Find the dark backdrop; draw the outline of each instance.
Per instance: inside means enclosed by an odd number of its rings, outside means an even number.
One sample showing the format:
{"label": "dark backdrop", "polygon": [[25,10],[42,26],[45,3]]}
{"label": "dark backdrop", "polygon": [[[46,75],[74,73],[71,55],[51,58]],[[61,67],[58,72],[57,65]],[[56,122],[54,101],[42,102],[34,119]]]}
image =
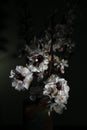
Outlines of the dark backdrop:
{"label": "dark backdrop", "polygon": [[[18,17],[18,11],[20,11],[20,9],[21,1],[12,0],[2,1],[4,0],[0,1],[0,38],[1,36],[0,45],[0,125],[21,125],[23,122],[23,114],[22,116],[23,108],[23,100],[25,95],[26,94],[22,92],[18,92],[11,87],[11,82],[9,78],[9,74],[11,69],[15,67],[16,65],[20,65],[23,64],[23,61],[18,59],[19,58],[15,57],[15,52],[17,55],[18,51],[17,49],[18,47],[18,43],[20,48],[24,44],[20,43],[19,45],[20,41],[18,38],[18,27],[17,23]],[[75,22],[74,31],[73,36],[74,34],[74,40],[76,43],[76,48],[74,53],[70,61],[70,67],[67,73],[67,80],[69,81],[70,87],[70,97],[68,101],[67,110],[68,111],[64,111],[62,115],[58,115],[55,120],[55,126],[86,126],[87,124],[87,94],[87,89],[86,80],[87,82],[86,75],[86,65],[87,67],[86,59],[86,55],[87,47],[86,49],[87,39],[87,5],[85,0],[82,1],[81,0],[77,9],[77,14]],[[62,10],[65,6],[66,0],[52,1],[43,1],[27,0],[29,5],[30,11],[32,18],[32,23],[33,29],[38,35],[38,33],[41,29],[45,21],[49,14],[57,8],[59,11],[61,17]]]}

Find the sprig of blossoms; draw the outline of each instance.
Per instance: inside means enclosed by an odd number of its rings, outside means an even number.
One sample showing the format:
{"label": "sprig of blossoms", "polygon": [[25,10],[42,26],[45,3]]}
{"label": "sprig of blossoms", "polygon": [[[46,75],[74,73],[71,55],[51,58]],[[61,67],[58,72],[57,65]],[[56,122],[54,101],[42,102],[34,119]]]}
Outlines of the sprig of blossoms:
{"label": "sprig of blossoms", "polygon": [[[71,40],[68,38],[66,38],[66,34],[67,34],[65,30],[66,29],[65,25],[56,25],[53,32],[54,32],[54,34],[50,33],[50,30],[52,29],[47,29],[44,34],[43,37],[39,38],[32,39],[32,43],[37,43],[35,47],[33,47],[33,48],[27,45],[25,47],[24,52],[26,53],[25,57],[26,55],[27,62],[25,66],[16,66],[15,70],[11,70],[10,75],[11,80],[12,78],[12,87],[19,91],[24,90],[29,90],[29,95],[31,98],[31,90],[32,90],[34,95],[41,95],[40,98],[44,96],[49,98],[49,102],[47,99],[48,109],[48,114],[50,115],[51,112],[54,111],[57,113],[61,113],[64,107],[65,109],[69,95],[69,91],[70,89],[67,82],[62,76],[65,72],[65,68],[69,67],[68,61],[68,57],[70,53],[71,54],[73,46],[73,44],[71,44]],[[38,92],[38,94],[35,93]],[[35,90],[36,88],[36,92]]]}

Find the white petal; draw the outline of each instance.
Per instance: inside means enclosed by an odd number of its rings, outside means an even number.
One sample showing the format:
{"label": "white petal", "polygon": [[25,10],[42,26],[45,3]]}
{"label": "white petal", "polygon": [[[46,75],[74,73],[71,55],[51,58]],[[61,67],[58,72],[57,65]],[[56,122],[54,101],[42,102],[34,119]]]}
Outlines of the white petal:
{"label": "white petal", "polygon": [[49,65],[49,63],[48,59],[46,59],[42,62],[47,65],[48,63]]}
{"label": "white petal", "polygon": [[21,72],[23,68],[23,66],[16,66],[16,69],[15,70],[20,73],[21,73]]}
{"label": "white petal", "polygon": [[21,72],[22,75],[25,76],[26,76],[26,74],[30,73],[29,69],[25,67],[24,67]]}
{"label": "white petal", "polygon": [[15,75],[14,71],[12,70],[11,70],[9,78],[13,78]]}
{"label": "white petal", "polygon": [[43,71],[48,69],[48,65],[43,64],[42,62],[39,66],[40,73],[41,72],[45,72]]}
{"label": "white petal", "polygon": [[29,65],[28,67],[31,72],[40,72],[38,68],[32,65]]}
{"label": "white petal", "polygon": [[63,109],[65,106],[66,105],[55,105],[53,109],[56,111],[54,112],[61,114]]}
{"label": "white petal", "polygon": [[16,86],[15,87],[16,90],[20,91],[24,89],[23,85],[22,84],[23,82],[22,81],[18,81]]}
{"label": "white petal", "polygon": [[12,86],[15,87],[17,85],[17,81],[16,80],[12,82]]}
{"label": "white petal", "polygon": [[50,93],[51,92],[45,91],[43,91],[43,95],[49,95]]}
{"label": "white petal", "polygon": [[46,89],[50,88],[50,84],[46,84],[45,87]]}
{"label": "white petal", "polygon": [[33,79],[32,72],[31,74],[26,76],[24,80],[23,87],[24,85],[24,88],[28,89]]}
{"label": "white petal", "polygon": [[31,82],[25,82],[27,83],[23,83],[23,87],[28,90],[30,83]]}

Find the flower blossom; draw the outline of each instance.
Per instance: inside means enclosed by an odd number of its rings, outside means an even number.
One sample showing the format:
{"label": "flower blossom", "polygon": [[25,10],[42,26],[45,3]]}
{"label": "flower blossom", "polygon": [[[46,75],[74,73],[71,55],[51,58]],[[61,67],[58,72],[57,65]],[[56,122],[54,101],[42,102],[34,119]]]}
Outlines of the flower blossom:
{"label": "flower blossom", "polygon": [[54,66],[58,68],[56,69],[60,69],[60,72],[63,74],[65,71],[65,67],[66,67],[70,66],[68,65],[68,61],[63,59],[61,61],[59,57],[54,55],[54,59],[55,63],[54,61]]}
{"label": "flower blossom", "polygon": [[[51,112],[52,108],[57,112],[59,113],[60,110],[59,109],[62,108],[60,109],[64,108],[65,104],[67,104],[67,100],[69,96],[68,94],[69,90],[69,86],[67,85],[67,81],[63,78],[61,78],[56,75],[51,75],[47,82],[47,83],[44,88],[43,95],[49,96],[52,101],[53,101],[50,105],[50,110]],[[57,105],[53,105],[53,103],[55,104]],[[55,107],[58,106],[59,106],[59,107]],[[58,108],[58,110],[56,109]],[[61,107],[62,106],[64,107]]]}
{"label": "flower blossom", "polygon": [[60,103],[62,104],[52,103],[50,105],[50,109],[48,110],[48,114],[50,117],[50,113],[53,111],[54,111],[59,114],[61,114],[64,108],[66,109],[66,108],[65,104]]}
{"label": "flower blossom", "polygon": [[28,68],[21,66],[16,66],[16,67],[15,71],[11,70],[10,74],[12,75],[8,76],[13,79],[12,86],[16,88],[14,89],[21,91],[19,90],[28,89],[33,79],[33,74]]}
{"label": "flower blossom", "polygon": [[68,66],[68,61],[63,59],[62,59],[60,63],[60,67],[61,73],[64,73],[64,67],[68,67],[69,65]]}
{"label": "flower blossom", "polygon": [[44,71],[48,69],[48,65],[50,61],[51,58],[50,57],[48,54],[43,54],[45,55],[40,54],[36,54],[36,55],[29,57],[29,58],[31,62],[28,66],[27,64],[28,68],[32,71],[30,72],[37,72],[44,73]]}

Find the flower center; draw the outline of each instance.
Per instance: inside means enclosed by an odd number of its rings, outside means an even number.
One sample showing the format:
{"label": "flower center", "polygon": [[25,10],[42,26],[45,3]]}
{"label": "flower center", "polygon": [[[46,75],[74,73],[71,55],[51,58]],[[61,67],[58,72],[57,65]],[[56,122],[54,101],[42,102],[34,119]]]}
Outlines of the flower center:
{"label": "flower center", "polygon": [[24,76],[20,73],[16,72],[16,79],[23,81],[25,77],[26,76]]}
{"label": "flower center", "polygon": [[39,63],[41,63],[44,59],[45,58],[41,55],[36,56],[34,57],[34,61],[33,65],[35,66]]}
{"label": "flower center", "polygon": [[58,91],[59,90],[63,89],[62,88],[62,85],[59,81],[58,83],[56,83]]}

